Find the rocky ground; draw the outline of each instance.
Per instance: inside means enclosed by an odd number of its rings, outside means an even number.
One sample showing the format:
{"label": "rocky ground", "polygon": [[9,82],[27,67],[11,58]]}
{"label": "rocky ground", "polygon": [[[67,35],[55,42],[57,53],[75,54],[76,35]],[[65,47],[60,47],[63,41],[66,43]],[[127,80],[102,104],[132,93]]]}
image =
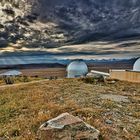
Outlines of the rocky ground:
{"label": "rocky ground", "polygon": [[32,140],[37,138],[36,134],[41,124],[63,113],[67,112],[73,115],[78,117],[86,122],[100,131],[104,140],[139,140],[140,136],[140,84],[137,84],[119,81],[114,83],[108,82],[110,83],[90,82],[85,80],[71,79],[62,79],[64,80],[40,81],[39,82],[17,85],[0,87],[0,138],[10,139],[11,140]]}

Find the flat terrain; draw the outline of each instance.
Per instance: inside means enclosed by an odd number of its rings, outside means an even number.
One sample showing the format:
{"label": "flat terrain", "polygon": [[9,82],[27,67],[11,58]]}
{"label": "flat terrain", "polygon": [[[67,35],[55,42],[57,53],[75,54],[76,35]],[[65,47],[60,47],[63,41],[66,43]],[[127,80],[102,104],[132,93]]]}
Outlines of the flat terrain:
{"label": "flat terrain", "polygon": [[99,130],[100,130],[104,140],[139,140],[140,136],[140,84],[134,84],[125,82],[107,83],[88,83],[80,79],[65,79],[61,80],[50,80],[35,82],[28,83],[9,86],[1,86],[0,89],[0,139],[5,138],[9,140],[32,140],[36,139],[36,133],[40,125],[44,122],[64,112],[68,112],[71,114],[78,116],[86,122],[92,125]]}
{"label": "flat terrain", "polygon": [[31,76],[35,76],[43,78],[48,78],[53,77],[62,78],[66,77],[67,73],[66,75],[66,68],[33,68],[31,69],[23,69],[20,71],[24,74],[22,75]]}

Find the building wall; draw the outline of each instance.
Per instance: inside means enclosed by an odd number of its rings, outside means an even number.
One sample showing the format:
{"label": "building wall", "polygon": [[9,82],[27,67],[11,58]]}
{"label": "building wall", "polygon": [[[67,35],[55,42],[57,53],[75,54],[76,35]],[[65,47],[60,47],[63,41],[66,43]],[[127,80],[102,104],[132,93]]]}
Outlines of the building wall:
{"label": "building wall", "polygon": [[140,83],[140,72],[131,71],[127,71],[119,70],[121,71],[117,70],[110,70],[110,76],[111,78],[125,81],[134,82]]}
{"label": "building wall", "polygon": [[77,78],[82,76],[86,76],[86,74],[81,71],[68,71],[67,74],[67,78]]}

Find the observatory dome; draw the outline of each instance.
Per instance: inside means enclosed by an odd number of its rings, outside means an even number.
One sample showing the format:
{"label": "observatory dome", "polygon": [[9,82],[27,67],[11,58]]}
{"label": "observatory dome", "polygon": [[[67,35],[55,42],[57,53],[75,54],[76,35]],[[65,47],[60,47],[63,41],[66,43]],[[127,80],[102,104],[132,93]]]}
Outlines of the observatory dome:
{"label": "observatory dome", "polygon": [[137,60],[134,64],[133,69],[133,71],[139,71],[140,73],[140,58],[138,59]]}
{"label": "observatory dome", "polygon": [[68,65],[67,70],[67,77],[70,78],[74,78],[83,76],[87,76],[86,75],[88,72],[88,68],[85,62],[81,60],[76,60],[72,62]]}

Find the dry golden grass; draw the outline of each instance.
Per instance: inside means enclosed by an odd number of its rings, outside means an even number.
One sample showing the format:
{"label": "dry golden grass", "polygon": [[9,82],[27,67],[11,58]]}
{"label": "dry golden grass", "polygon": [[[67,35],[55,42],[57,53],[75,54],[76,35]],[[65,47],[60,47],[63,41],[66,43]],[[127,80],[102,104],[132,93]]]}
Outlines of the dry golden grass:
{"label": "dry golden grass", "polygon": [[[9,86],[5,86],[0,87],[0,138],[6,138],[12,140],[32,140],[36,139],[36,133],[40,125],[44,122],[64,112],[68,112],[79,117],[88,123],[96,127],[102,133],[103,139],[108,140],[139,140],[140,136],[140,84],[134,84],[122,82],[117,82],[114,84],[95,83],[91,84],[84,83],[83,81],[75,79],[62,79],[64,80],[39,81],[39,82],[17,85]],[[116,102],[109,100],[103,100],[98,96],[102,94],[106,94],[123,95],[129,97],[130,102],[126,103],[120,102]],[[113,124],[107,124],[105,120],[111,120]]]}
{"label": "dry golden grass", "polygon": [[[36,81],[44,79],[45,78],[36,77],[22,76],[17,77],[19,76],[15,77],[10,77],[10,80],[14,81],[13,82],[13,84],[17,84],[29,82]],[[9,77],[6,78],[0,77],[0,86],[2,86],[3,84],[3,86],[7,84],[8,86],[8,83],[6,83],[6,79]]]}

